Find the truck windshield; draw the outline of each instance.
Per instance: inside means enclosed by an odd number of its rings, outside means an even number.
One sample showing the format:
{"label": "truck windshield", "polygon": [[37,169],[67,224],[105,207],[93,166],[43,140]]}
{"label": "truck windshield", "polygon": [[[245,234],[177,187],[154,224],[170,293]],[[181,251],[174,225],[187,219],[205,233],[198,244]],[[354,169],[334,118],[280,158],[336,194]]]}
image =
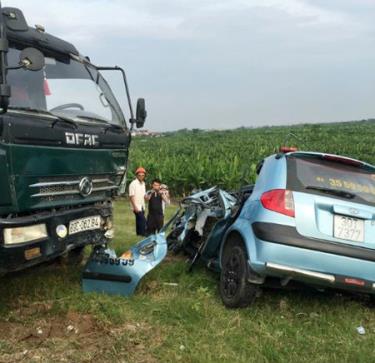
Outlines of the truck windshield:
{"label": "truck windshield", "polygon": [[[8,71],[7,79],[11,89],[10,108],[17,109],[47,111],[58,116],[64,116],[79,121],[108,123],[125,126],[125,121],[122,111],[106,81],[94,67],[66,55],[50,54],[44,51],[46,65],[43,70],[34,72],[22,69]],[[8,64],[14,65],[19,63],[20,50],[13,46],[8,51]]]}
{"label": "truck windshield", "polygon": [[288,173],[287,188],[296,191],[314,194],[324,194],[336,198],[349,200],[353,202],[371,205],[375,205],[375,168],[365,168],[357,166],[349,165],[330,160],[326,160],[316,157],[297,157],[289,156],[287,160]]}

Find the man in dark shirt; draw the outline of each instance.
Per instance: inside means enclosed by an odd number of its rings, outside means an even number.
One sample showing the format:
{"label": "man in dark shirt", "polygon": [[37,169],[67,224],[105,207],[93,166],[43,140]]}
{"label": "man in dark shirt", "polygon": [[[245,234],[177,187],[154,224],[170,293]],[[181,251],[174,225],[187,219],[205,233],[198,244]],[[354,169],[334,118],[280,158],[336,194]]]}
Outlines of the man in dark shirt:
{"label": "man in dark shirt", "polygon": [[154,179],[152,182],[152,190],[146,194],[145,198],[148,202],[148,211],[147,226],[147,230],[148,234],[154,234],[159,231],[160,231],[163,226],[164,222],[164,217],[163,202],[167,203],[169,202],[166,198],[165,193],[160,192],[161,181],[158,179]]}

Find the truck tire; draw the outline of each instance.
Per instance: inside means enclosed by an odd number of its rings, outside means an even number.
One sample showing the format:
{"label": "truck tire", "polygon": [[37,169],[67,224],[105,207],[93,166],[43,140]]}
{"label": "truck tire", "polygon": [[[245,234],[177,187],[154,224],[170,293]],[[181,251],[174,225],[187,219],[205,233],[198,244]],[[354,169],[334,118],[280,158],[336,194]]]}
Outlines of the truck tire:
{"label": "truck tire", "polygon": [[223,252],[222,261],[222,267],[220,277],[219,289],[221,298],[225,306],[229,308],[243,308],[251,304],[254,300],[256,296],[258,287],[248,281],[248,261],[247,254],[241,240],[232,240],[226,247]]}
{"label": "truck tire", "polygon": [[82,263],[84,256],[84,247],[86,246],[81,246],[67,252],[59,257],[59,261],[61,265],[68,266],[74,266],[79,265]]}

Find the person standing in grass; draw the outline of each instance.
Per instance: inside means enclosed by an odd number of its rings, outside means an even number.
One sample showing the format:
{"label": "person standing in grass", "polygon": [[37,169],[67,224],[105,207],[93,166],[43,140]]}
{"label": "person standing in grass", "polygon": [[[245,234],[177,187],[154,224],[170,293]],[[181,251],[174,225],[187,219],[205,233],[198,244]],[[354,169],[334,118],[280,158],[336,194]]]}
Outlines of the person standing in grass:
{"label": "person standing in grass", "polygon": [[149,234],[154,234],[159,231],[160,231],[164,224],[164,206],[170,203],[169,198],[167,194],[164,189],[161,189],[161,181],[158,179],[154,179],[152,182],[152,190],[147,193],[145,198],[148,202],[147,232]]}
{"label": "person standing in grass", "polygon": [[135,173],[137,177],[129,184],[129,196],[132,209],[135,215],[136,223],[136,234],[142,236],[146,236],[146,229],[145,206],[145,201],[146,189],[145,182],[146,170],[142,167],[138,167]]}

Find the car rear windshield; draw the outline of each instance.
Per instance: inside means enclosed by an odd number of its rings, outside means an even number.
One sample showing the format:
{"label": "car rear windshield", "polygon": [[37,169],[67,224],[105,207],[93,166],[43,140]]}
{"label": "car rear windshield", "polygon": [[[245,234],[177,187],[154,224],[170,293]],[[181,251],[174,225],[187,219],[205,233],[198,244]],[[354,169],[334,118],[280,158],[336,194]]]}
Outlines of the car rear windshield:
{"label": "car rear windshield", "polygon": [[289,156],[287,160],[287,166],[288,170],[287,177],[287,188],[291,190],[314,194],[324,195],[332,197],[370,205],[375,205],[375,168],[354,165],[350,165],[338,160],[327,160],[322,156],[317,156]]}

